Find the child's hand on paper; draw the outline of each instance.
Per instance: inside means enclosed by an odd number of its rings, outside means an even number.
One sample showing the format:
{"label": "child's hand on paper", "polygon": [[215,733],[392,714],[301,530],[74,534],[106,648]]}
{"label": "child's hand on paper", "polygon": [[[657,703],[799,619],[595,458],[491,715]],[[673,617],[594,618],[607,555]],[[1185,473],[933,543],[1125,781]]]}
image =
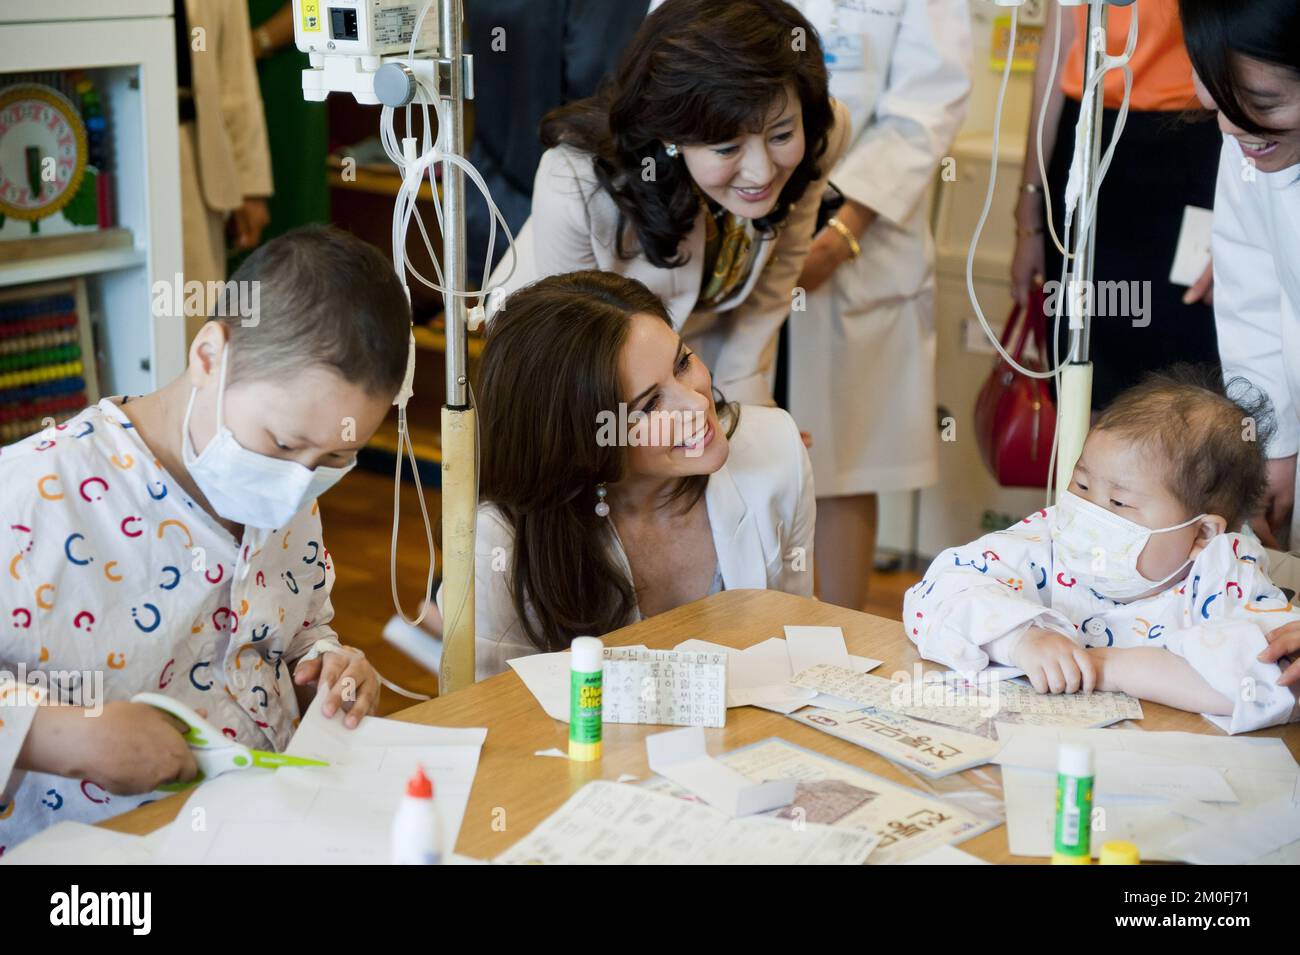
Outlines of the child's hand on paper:
{"label": "child's hand on paper", "polygon": [[380,686],[376,672],[360,650],[352,647],[342,647],[337,651],[329,651],[314,659],[300,661],[294,669],[293,682],[299,686],[318,685],[318,693],[328,693],[321,707],[322,715],[330,719],[341,706],[346,712],[344,726],[354,729],[364,716],[373,711],[378,699]]}
{"label": "child's hand on paper", "polygon": [[175,718],[149,705],[124,701],[107,702],[97,716],[80,707],[42,707],[32,725],[19,758],[19,767],[79,779],[91,779],[112,794],[124,795],[149,793],[165,783],[194,780],[198,770],[192,751],[183,736],[186,727]]}
{"label": "child's hand on paper", "polygon": [[1037,627],[1030,627],[1018,643],[1012,655],[1012,664],[1023,671],[1038,693],[1093,692],[1098,676],[1095,662],[1083,648],[1061,634]]}

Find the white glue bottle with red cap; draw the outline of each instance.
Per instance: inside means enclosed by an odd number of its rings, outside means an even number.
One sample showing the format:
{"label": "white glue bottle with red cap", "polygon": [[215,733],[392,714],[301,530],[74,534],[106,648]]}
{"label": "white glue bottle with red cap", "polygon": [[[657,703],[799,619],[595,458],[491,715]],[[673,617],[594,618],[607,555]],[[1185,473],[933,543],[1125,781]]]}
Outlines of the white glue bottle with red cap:
{"label": "white glue bottle with red cap", "polygon": [[442,863],[444,850],[442,821],[435,801],[433,784],[419,766],[407,784],[405,793],[395,814],[392,831],[392,863],[400,865],[436,865]]}

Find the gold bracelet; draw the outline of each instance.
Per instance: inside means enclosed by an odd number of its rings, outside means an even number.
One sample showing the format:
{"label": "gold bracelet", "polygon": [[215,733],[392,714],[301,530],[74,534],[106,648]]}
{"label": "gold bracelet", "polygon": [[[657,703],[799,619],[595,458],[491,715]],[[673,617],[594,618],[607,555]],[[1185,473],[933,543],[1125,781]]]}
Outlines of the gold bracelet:
{"label": "gold bracelet", "polygon": [[861,248],[857,239],[846,225],[836,217],[833,216],[828,219],[826,224],[838,233],[849,247],[851,260],[859,257],[861,253]]}

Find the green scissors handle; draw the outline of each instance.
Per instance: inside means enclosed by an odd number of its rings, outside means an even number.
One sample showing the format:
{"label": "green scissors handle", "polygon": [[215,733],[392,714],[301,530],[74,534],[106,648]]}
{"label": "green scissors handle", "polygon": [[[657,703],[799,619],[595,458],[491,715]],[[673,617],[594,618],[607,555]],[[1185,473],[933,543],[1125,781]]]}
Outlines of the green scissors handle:
{"label": "green scissors handle", "polygon": [[169,783],[158,788],[169,791],[179,791],[196,784],[206,778],[213,778],[227,772],[257,767],[274,769],[283,767],[328,766],[325,761],[262,750],[255,750],[224,736],[190,707],[176,699],[161,694],[148,692],[134,695],[132,702],[143,703],[169,713],[187,726],[184,738],[192,750],[199,769],[199,775],[192,781]]}

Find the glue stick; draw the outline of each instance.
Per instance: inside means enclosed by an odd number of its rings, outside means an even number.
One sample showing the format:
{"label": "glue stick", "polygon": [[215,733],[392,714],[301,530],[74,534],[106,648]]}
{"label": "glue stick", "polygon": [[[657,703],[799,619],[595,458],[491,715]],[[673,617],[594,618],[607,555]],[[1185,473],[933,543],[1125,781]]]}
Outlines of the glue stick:
{"label": "glue stick", "polygon": [[571,644],[571,677],[569,739],[569,758],[576,761],[593,761],[602,758],[602,717],[603,645],[600,639],[592,637],[576,637]]}
{"label": "glue stick", "polygon": [[1091,865],[1090,836],[1093,785],[1093,757],[1091,748],[1085,745],[1062,743],[1058,750],[1058,770],[1053,864]]}

